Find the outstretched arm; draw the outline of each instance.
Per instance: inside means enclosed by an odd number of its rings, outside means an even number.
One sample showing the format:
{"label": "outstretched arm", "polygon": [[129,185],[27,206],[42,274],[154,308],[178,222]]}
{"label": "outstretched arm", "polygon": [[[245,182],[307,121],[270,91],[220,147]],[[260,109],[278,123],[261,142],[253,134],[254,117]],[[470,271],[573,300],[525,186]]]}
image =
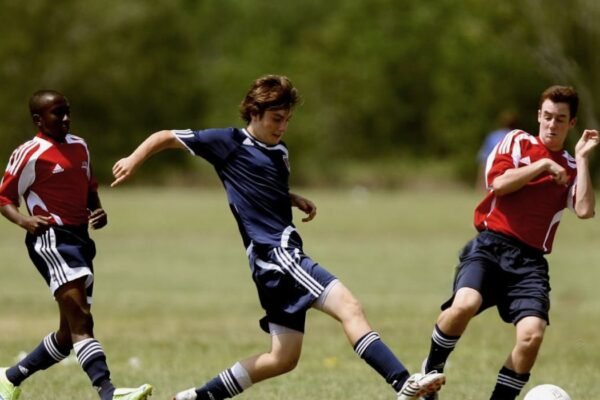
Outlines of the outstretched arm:
{"label": "outstretched arm", "polygon": [[299,195],[289,192],[292,205],[293,206],[298,208],[307,214],[307,216],[301,220],[304,222],[309,222],[315,217],[317,212],[317,208],[315,204],[310,200]]}
{"label": "outstretched arm", "polygon": [[112,169],[113,175],[115,179],[110,187],[115,187],[132,176],[139,167],[151,156],[166,149],[173,148],[178,148],[185,149],[185,147],[175,136],[171,130],[163,130],[152,134],[137,147],[136,150],[127,157],[116,162]]}
{"label": "outstretched arm", "polygon": [[598,144],[600,140],[600,136],[598,130],[585,130],[582,135],[575,148],[575,154],[577,166],[576,195],[576,201],[574,207],[576,215],[580,218],[590,218],[594,216],[595,212],[595,197],[592,185],[589,169],[589,158],[592,151]]}

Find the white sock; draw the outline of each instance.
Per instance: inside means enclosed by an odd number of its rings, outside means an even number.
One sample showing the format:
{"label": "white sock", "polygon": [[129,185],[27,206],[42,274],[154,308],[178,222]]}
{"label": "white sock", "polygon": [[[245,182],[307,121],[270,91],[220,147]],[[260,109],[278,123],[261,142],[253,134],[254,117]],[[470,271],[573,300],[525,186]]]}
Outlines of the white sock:
{"label": "white sock", "polygon": [[196,391],[195,393],[195,388],[192,388],[187,390],[180,392],[176,394],[174,400],[196,400],[197,398]]}
{"label": "white sock", "polygon": [[248,388],[253,384],[246,369],[238,362],[233,366],[231,367],[231,371],[238,383],[242,388],[242,390],[246,390]]}

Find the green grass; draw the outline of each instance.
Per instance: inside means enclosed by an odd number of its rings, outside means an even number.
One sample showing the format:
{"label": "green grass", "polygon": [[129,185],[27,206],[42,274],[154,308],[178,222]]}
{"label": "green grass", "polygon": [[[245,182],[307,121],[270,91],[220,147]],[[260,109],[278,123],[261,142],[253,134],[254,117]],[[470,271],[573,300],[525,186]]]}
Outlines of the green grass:
{"label": "green grass", "polygon": [[[167,399],[173,392],[199,385],[239,359],[266,349],[270,339],[258,329],[257,320],[262,316],[239,236],[222,191],[214,189],[124,189],[102,191],[104,205],[109,214],[109,227],[93,233],[98,249],[94,303],[95,333],[106,349],[115,385],[130,386],[148,382],[156,387],[154,399]],[[365,306],[370,322],[411,371],[417,370],[428,349],[430,334],[441,302],[449,295],[458,250],[475,234],[470,219],[479,195],[461,191],[378,192],[342,191],[311,191],[304,193],[318,204],[319,213],[313,223],[297,223],[305,241],[305,251],[344,281]],[[600,296],[598,292],[600,256],[596,242],[600,234],[598,220],[580,221],[566,212],[550,260],[552,283],[552,320],[529,386],[548,382],[564,387],[574,399],[595,398],[600,391],[598,359],[600,349],[596,328],[600,325]],[[243,399],[360,399],[381,400],[395,398],[382,379],[351,351],[338,323],[313,310],[309,315],[304,350],[299,366],[290,374],[256,385],[238,398]],[[43,336],[58,326],[57,309],[46,286],[27,257],[23,241],[24,232],[6,221],[0,223],[1,286],[0,297],[0,365],[11,365],[19,353],[34,348]],[[488,397],[497,373],[513,344],[514,328],[501,322],[495,310],[488,311],[473,321],[450,360],[442,399],[480,400]],[[76,363],[63,363],[24,382],[22,400],[97,399],[87,379]]]}

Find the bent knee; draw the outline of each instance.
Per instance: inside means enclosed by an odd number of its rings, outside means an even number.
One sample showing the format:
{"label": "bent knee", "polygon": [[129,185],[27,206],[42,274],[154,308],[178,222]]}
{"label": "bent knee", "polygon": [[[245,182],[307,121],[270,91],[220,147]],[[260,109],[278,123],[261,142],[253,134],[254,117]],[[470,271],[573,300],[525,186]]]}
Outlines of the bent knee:
{"label": "bent knee", "polygon": [[273,363],[272,367],[278,371],[278,373],[286,373],[291,371],[295,369],[298,364],[299,356],[292,355],[286,356],[276,356],[274,355],[273,359]]}
{"label": "bent knee", "polygon": [[467,288],[461,288],[456,294],[454,299],[450,307],[453,312],[460,315],[469,316],[474,316],[479,310],[482,304],[483,300],[481,294],[477,291],[473,289]]}
{"label": "bent knee", "polygon": [[70,330],[72,334],[87,334],[91,335],[94,327],[94,323],[92,315],[89,309],[81,308],[82,309],[73,310],[74,312],[69,318],[68,322]]}
{"label": "bent knee", "polygon": [[544,334],[543,330],[533,330],[526,332],[519,337],[518,341],[518,345],[522,347],[528,348],[535,349],[539,348],[543,342]]}
{"label": "bent knee", "polygon": [[461,302],[456,302],[452,304],[449,310],[457,316],[472,317],[477,313],[482,303],[475,301],[463,301]]}
{"label": "bent knee", "polygon": [[345,305],[345,312],[346,318],[351,319],[365,319],[365,313],[362,305],[356,298],[352,297],[353,298],[348,299]]}

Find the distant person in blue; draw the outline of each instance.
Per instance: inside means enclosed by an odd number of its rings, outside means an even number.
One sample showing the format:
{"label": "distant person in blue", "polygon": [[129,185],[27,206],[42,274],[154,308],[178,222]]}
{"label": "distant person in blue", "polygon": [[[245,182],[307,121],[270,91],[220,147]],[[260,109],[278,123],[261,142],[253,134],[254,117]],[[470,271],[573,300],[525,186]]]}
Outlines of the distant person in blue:
{"label": "distant person in blue", "polygon": [[496,145],[498,143],[510,132],[518,127],[518,118],[515,112],[506,110],[500,114],[498,118],[499,122],[499,128],[490,132],[485,138],[477,154],[478,170],[475,184],[477,189],[486,190],[485,179],[485,170],[488,157]]}
{"label": "distant person in blue", "polygon": [[238,225],[260,301],[266,315],[260,322],[260,327],[271,335],[271,350],[239,361],[203,385],[176,394],[172,400],[221,400],[238,395],[255,383],[286,373],[294,369],[300,357],[304,333],[306,312],[311,308],[317,309],[340,321],[347,337],[356,352],[392,386],[399,400],[415,399],[438,391],[445,382],[445,375],[434,372],[426,375],[418,373],[411,375],[370,326],[360,304],[350,291],[334,276],[304,253],[302,240],[292,221],[292,207],[296,207],[308,215],[302,220],[306,223],[315,217],[317,209],[312,201],[289,191],[288,181],[290,169],[288,148],[281,140],[286,131],[295,106],[299,100],[298,91],[286,76],[266,75],[255,80],[240,106],[240,114],[247,127],[203,130],[163,130],[150,135],[131,155],[118,161],[113,168],[113,187],[127,180],[152,155],[169,148],[188,150],[191,154],[202,157],[213,165],[225,188],[230,206]]}

